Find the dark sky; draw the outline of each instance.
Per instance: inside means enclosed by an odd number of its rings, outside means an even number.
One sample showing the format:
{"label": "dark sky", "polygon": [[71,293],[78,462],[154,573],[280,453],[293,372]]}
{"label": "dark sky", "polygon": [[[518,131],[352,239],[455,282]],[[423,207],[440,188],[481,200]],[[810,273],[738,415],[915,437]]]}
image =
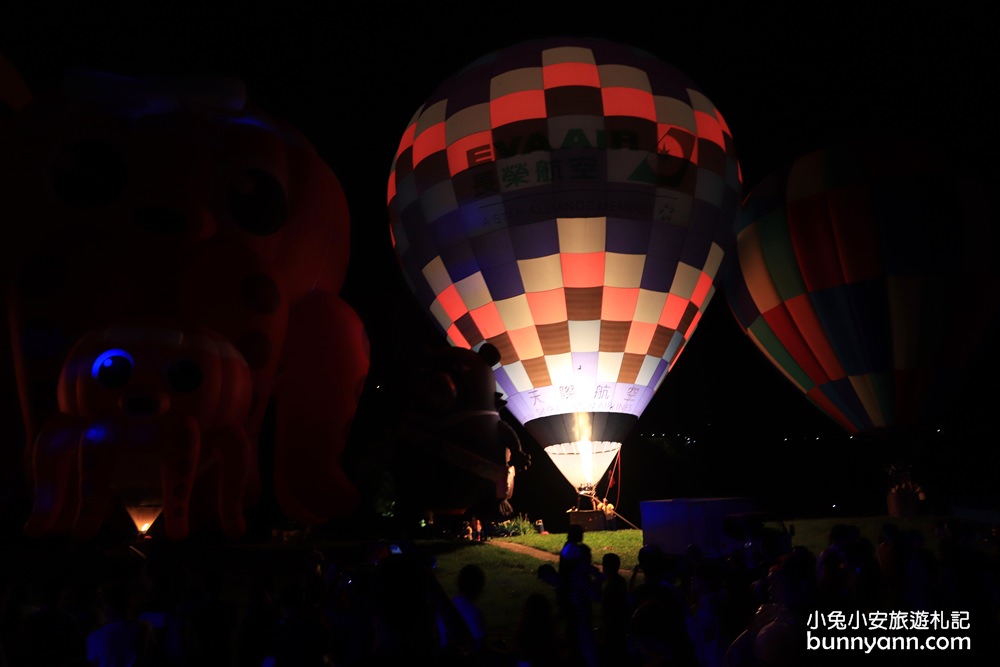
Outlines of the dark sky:
{"label": "dark sky", "polygon": [[[94,10],[85,3],[4,3],[0,13],[0,49],[38,90],[55,84],[70,66],[140,75],[145,73],[236,76],[244,80],[252,103],[302,130],[343,183],[352,213],[352,261],[345,294],[366,321],[373,348],[372,381],[386,381],[423,344],[442,340],[405,289],[391,252],[385,203],[387,177],[399,138],[416,108],[446,77],[481,55],[528,38],[562,34],[604,37],[643,47],[687,73],[724,114],[734,135],[747,193],[761,178],[807,151],[854,137],[897,133],[940,145],[971,141],[990,157],[1000,144],[995,97],[1000,66],[994,22],[953,2],[928,12],[899,3],[900,11],[842,2],[821,10],[812,3],[655,3],[621,1],[595,5],[543,3],[415,3],[390,10],[385,3],[202,3],[213,8],[188,9],[195,3],[120,3],[117,9]],[[692,478],[705,479],[712,494],[719,480],[741,477],[712,473],[719,467],[690,461],[730,456],[734,466],[760,466],[764,485],[800,475],[815,447],[805,438],[828,437],[853,461],[845,435],[779,375],[740,332],[720,292],[637,430],[700,435],[718,449],[695,455],[677,443],[660,446],[663,458],[683,461],[650,485],[688,490]],[[985,417],[998,392],[984,380],[964,388],[960,421],[996,433]],[[838,469],[812,473],[832,490],[851,485]],[[784,463],[762,452],[786,446]],[[804,481],[788,493],[805,493]]]}

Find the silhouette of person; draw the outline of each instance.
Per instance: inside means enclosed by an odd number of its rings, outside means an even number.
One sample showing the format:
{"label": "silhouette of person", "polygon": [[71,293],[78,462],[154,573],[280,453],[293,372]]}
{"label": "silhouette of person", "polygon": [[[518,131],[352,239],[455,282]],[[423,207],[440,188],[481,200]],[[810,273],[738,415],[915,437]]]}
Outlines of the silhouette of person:
{"label": "silhouette of person", "polygon": [[756,612],[748,628],[731,643],[726,652],[725,663],[732,667],[740,667],[757,664],[792,665],[808,664],[803,638],[808,614],[815,609],[818,598],[817,588],[816,557],[805,548],[797,547],[789,554],[785,554],[770,568],[768,578],[768,599]]}
{"label": "silhouette of person", "polygon": [[484,650],[486,636],[486,626],[483,611],[478,605],[478,601],[485,587],[486,578],[485,571],[478,565],[471,563],[462,567],[459,573],[457,581],[458,593],[452,597],[452,601],[468,627],[473,639],[472,653],[479,654]]}
{"label": "silhouette of person", "polygon": [[536,570],[536,576],[541,582],[551,586],[556,589],[558,589],[559,583],[559,574],[557,568],[549,563],[542,563]]}
{"label": "silhouette of person", "polygon": [[685,628],[683,619],[679,619],[672,605],[661,598],[650,597],[641,602],[635,609],[629,621],[630,652],[632,656],[631,664],[647,667],[669,666],[674,667],[700,667]]}
{"label": "silhouette of person", "polygon": [[718,576],[712,567],[702,566],[690,573],[688,588],[689,613],[688,618],[688,631],[700,665],[704,667],[722,667],[726,650],[731,640],[723,634],[723,602],[724,598]]}
{"label": "silhouette of person", "polygon": [[377,564],[373,583],[374,605],[374,644],[372,657],[376,663],[407,659],[435,664],[442,660],[446,651],[446,634],[451,631],[458,632],[464,631],[464,627],[449,626],[447,618],[442,618],[442,601],[452,607],[434,577],[428,561],[422,554],[405,549],[402,553],[388,555]]}
{"label": "silhouette of person", "polygon": [[320,611],[310,600],[310,591],[307,582],[293,575],[286,576],[279,586],[277,615],[272,630],[274,665],[278,667],[321,667],[329,662],[331,651]]}
{"label": "silhouette of person", "polygon": [[133,591],[126,581],[113,581],[104,589],[106,608],[107,622],[89,634],[86,640],[87,661],[94,667],[137,667],[144,664],[152,643],[153,635],[153,628],[148,622],[139,620],[134,617],[134,602]]}
{"label": "silhouette of person", "polygon": [[564,635],[575,660],[582,661],[588,667],[597,667],[597,641],[593,626],[593,604],[600,600],[600,586],[597,580],[598,570],[593,564],[591,550],[583,541],[584,529],[580,524],[572,524],[567,534],[567,539],[560,554],[558,573],[557,598],[564,622]]}
{"label": "silhouette of person", "polygon": [[[654,545],[648,545],[639,550],[639,562],[633,572],[630,595],[632,613],[629,622],[630,650],[636,660],[642,665],[664,664],[679,665],[697,664],[694,647],[688,634],[687,624],[688,610],[686,601],[677,586],[676,564]],[[637,583],[641,572],[641,583]]]}
{"label": "silhouette of person", "polygon": [[83,664],[84,636],[79,623],[70,608],[70,586],[60,575],[53,574],[40,583],[41,606],[22,620],[20,630],[22,647],[18,663],[26,667],[44,666],[49,667],[77,667]]}
{"label": "silhouette of person", "polygon": [[579,560],[581,550],[580,546],[583,542],[584,536],[584,527],[579,524],[571,524],[567,532],[566,540],[560,552],[558,563],[559,579],[557,585],[557,601],[560,607],[565,607],[568,600],[568,587],[570,571]]}
{"label": "silhouette of person", "polygon": [[598,642],[600,663],[608,666],[624,664],[628,660],[627,635],[629,613],[628,582],[620,572],[621,559],[618,554],[610,552],[603,555],[601,577],[602,583]]}
{"label": "silhouette of person", "polygon": [[565,663],[562,659],[562,648],[560,642],[555,610],[549,597],[539,592],[532,592],[525,598],[514,637],[514,645],[515,667],[555,667]]}

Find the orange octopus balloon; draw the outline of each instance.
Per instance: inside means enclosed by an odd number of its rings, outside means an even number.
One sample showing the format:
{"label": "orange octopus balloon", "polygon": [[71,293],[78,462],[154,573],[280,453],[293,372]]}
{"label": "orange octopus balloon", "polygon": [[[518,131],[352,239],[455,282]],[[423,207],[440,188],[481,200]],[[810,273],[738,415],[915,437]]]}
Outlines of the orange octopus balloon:
{"label": "orange octopus balloon", "polygon": [[[274,494],[282,510],[293,519],[313,526],[355,512],[359,495],[341,465],[346,437],[368,369],[367,337],[357,312],[339,296],[349,260],[349,213],[339,180],[303,136],[291,127],[248,106],[241,82],[133,78],[79,71],[56,93],[39,96],[16,114],[0,159],[0,176],[8,189],[3,204],[12,259],[8,307],[14,356],[36,504],[29,526],[57,532],[68,528],[51,517],[77,516],[78,533],[92,533],[100,522],[88,518],[92,503],[77,493],[38,499],[38,490],[58,482],[38,449],[53,444],[38,437],[68,414],[89,421],[111,418],[95,387],[77,395],[80,402],[58,401],[58,381],[89,383],[98,378],[64,367],[97,352],[89,343],[71,352],[73,345],[94,333],[124,322],[156,322],[163,336],[200,332],[238,354],[247,367],[248,386],[237,375],[205,373],[205,382],[235,383],[247,400],[246,415],[211,416],[193,409],[170,410],[190,422],[177,434],[169,418],[153,419],[151,441],[177,436],[188,451],[193,419],[202,434],[218,426],[246,433],[249,461],[256,462],[261,427],[270,404],[274,404]],[[100,479],[115,478],[104,455],[93,453],[85,428],[79,444],[83,462],[94,460],[97,471],[80,468],[80,490]],[[260,472],[251,464],[245,472],[243,507],[256,501],[261,491]],[[219,492],[226,498],[227,531],[240,532],[229,490]],[[225,383],[205,396],[217,399],[238,390]],[[163,354],[164,348],[145,348],[135,363]],[[113,418],[126,425],[134,416],[125,410]],[[171,534],[185,533],[179,516]],[[191,470],[179,476],[190,486]]]}

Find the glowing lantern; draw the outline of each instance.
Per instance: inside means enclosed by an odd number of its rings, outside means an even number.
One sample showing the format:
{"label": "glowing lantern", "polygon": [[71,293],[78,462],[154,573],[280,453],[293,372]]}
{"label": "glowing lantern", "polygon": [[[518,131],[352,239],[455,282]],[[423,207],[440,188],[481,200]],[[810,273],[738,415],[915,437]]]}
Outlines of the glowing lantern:
{"label": "glowing lantern", "polygon": [[590,492],[606,471],[628,433],[679,356],[714,293],[713,283],[726,255],[740,198],[740,175],[730,131],[716,108],[685,75],[646,52],[606,40],[559,37],[522,43],[479,59],[445,82],[414,115],[403,135],[389,178],[388,203],[394,245],[408,283],[452,345],[476,349],[488,341],[502,353],[494,374],[510,411],[544,447],[566,478],[581,492]]}

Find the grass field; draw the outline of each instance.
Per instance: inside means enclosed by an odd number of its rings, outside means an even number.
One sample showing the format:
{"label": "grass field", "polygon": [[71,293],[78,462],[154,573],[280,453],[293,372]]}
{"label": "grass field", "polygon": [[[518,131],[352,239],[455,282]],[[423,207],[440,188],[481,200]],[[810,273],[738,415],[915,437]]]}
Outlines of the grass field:
{"label": "grass field", "polygon": [[[422,548],[435,557],[437,579],[449,595],[455,595],[458,572],[466,563],[477,563],[487,574],[487,583],[480,605],[484,611],[492,641],[500,645],[510,645],[524,600],[533,590],[552,595],[552,588],[537,579],[536,569],[544,561],[484,543],[439,541],[423,543]],[[935,528],[943,517],[929,516],[901,517],[873,516],[829,519],[791,519],[784,522],[786,526],[794,526],[793,546],[803,546],[818,555],[826,545],[830,527],[839,523],[856,525],[864,536],[876,545],[883,525],[892,522],[903,530],[916,529],[922,532],[928,545],[933,549],[937,542]],[[643,544],[642,530],[627,529],[614,531],[594,531],[585,533],[584,541],[591,547],[595,564],[599,564],[603,554],[611,550],[621,556],[623,569],[631,569],[636,563]],[[531,534],[493,539],[519,543],[557,555],[566,539],[565,533]]]}

